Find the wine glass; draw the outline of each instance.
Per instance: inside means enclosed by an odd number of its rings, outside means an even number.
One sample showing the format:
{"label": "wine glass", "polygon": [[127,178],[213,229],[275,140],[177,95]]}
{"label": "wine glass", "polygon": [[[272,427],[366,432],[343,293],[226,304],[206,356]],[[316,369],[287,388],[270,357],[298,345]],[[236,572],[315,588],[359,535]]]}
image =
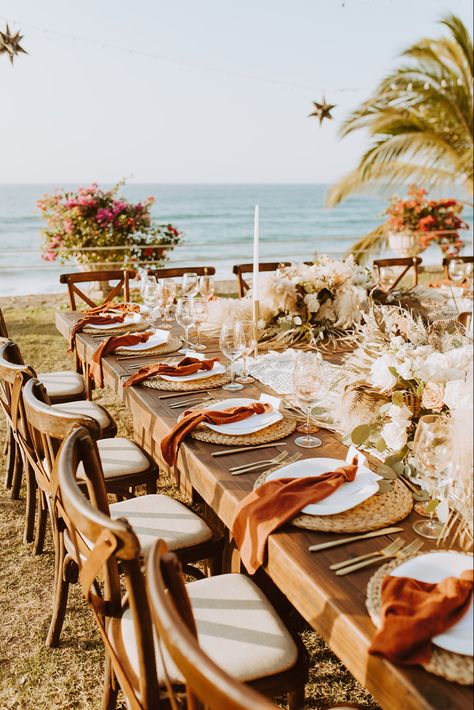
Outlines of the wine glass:
{"label": "wine glass", "polygon": [[465,277],[465,265],[462,259],[458,258],[450,258],[448,266],[448,273],[451,281],[456,284],[460,284],[464,281]]}
{"label": "wine glass", "polygon": [[254,382],[254,378],[250,376],[248,369],[247,359],[255,349],[257,344],[257,338],[256,325],[254,321],[241,321],[236,324],[240,331],[245,345],[245,349],[242,355],[243,357],[243,370],[242,375],[236,378],[236,381],[243,384],[248,384]]}
{"label": "wine glass", "polygon": [[466,262],[464,263],[465,271],[465,277],[467,281],[467,287],[469,292],[472,292],[473,288],[473,270],[474,266],[473,262]]}
{"label": "wine glass", "polygon": [[197,295],[199,288],[198,277],[196,273],[192,272],[184,273],[182,280],[182,286],[181,293],[182,297],[186,297],[193,298]]}
{"label": "wine glass", "polygon": [[388,292],[395,280],[395,276],[392,267],[378,267],[378,282],[380,287],[384,292]]}
{"label": "wine glass", "polygon": [[195,324],[196,318],[194,307],[193,299],[186,297],[184,298],[178,298],[176,309],[176,321],[185,330],[185,342],[182,349],[178,351],[183,354],[184,354],[191,349],[191,345],[189,341],[189,328]]}
{"label": "wine glass", "polygon": [[164,311],[163,318],[164,324],[162,328],[170,330],[172,326],[170,324],[173,320],[169,314],[169,310],[173,304],[176,293],[176,284],[174,280],[170,278],[165,278],[158,281],[158,289],[159,299],[161,307]]}
{"label": "wine glass", "polygon": [[321,446],[322,442],[319,438],[311,436],[311,413],[313,408],[321,397],[322,381],[322,359],[319,353],[299,352],[296,357],[296,360],[293,372],[293,383],[296,396],[301,406],[306,409],[306,435],[295,438],[295,444],[301,447],[308,448],[315,448]]}
{"label": "wine glass", "polygon": [[200,334],[200,325],[207,320],[208,312],[208,300],[205,298],[193,298],[194,305],[194,309],[196,318],[195,320],[197,336],[197,343],[192,345],[192,349],[201,351],[206,350],[206,346],[201,343]]}
{"label": "wine glass", "polygon": [[[441,415],[425,415],[419,420],[415,434],[413,450],[417,477],[423,480],[433,502],[441,486],[449,481],[448,464],[450,459],[449,450],[450,431],[448,419]],[[434,510],[430,510],[429,519],[416,521],[413,525],[413,529],[421,536],[431,539],[438,539],[442,534],[444,525],[433,517]]]}
{"label": "wine glass", "polygon": [[199,291],[202,297],[206,298],[208,300],[212,300],[215,293],[215,286],[214,281],[212,276],[205,274],[200,277],[199,282]]}
{"label": "wine glass", "polygon": [[235,382],[235,362],[243,353],[245,349],[245,343],[243,339],[242,332],[237,323],[232,324],[224,324],[221,329],[220,338],[220,349],[224,356],[230,360],[231,364],[231,383],[222,386],[224,390],[235,391],[243,389],[243,385],[239,383]]}

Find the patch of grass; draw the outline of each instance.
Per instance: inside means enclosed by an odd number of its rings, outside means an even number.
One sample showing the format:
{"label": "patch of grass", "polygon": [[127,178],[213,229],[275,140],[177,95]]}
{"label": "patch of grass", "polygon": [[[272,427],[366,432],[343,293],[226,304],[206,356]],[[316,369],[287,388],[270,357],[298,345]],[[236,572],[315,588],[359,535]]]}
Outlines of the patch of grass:
{"label": "patch of grass", "polygon": [[[2,621],[0,628],[0,710],[56,710],[63,709],[94,710],[100,706],[103,680],[103,647],[92,616],[81,596],[79,585],[72,585],[60,647],[54,650],[46,648],[44,644],[50,618],[54,557],[51,540],[47,538],[44,555],[33,557],[30,547],[22,543],[24,516],[24,490],[19,501],[12,501],[1,484],[0,493],[0,591]],[[0,300],[11,338],[19,344],[25,360],[39,371],[74,367],[72,360],[66,353],[65,341],[57,332],[54,325],[54,307],[61,305],[62,299],[56,296]],[[298,617],[302,637],[311,657],[311,677],[306,689],[307,708],[319,709],[331,703],[342,702],[362,703],[372,710],[378,709],[376,703],[343,666],[320,637]],[[108,407],[119,425],[119,435],[132,436],[132,427],[128,412],[109,389],[94,396],[96,401]],[[171,480],[161,476],[160,492],[183,498]],[[0,423],[0,452],[4,448],[5,428],[3,419]],[[124,709],[123,698],[118,707]]]}

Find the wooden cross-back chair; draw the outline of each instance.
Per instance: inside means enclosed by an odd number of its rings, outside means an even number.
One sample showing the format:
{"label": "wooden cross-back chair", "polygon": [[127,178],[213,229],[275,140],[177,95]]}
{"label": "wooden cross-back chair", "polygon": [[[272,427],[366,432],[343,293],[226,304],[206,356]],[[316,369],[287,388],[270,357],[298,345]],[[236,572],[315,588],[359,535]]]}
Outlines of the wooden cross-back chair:
{"label": "wooden cross-back chair", "polygon": [[442,263],[443,268],[444,276],[446,280],[450,281],[449,266],[450,262],[454,259],[461,261],[465,264],[474,264],[474,256],[458,256],[448,256],[443,258]]}
{"label": "wooden cross-back chair", "polygon": [[78,284],[84,284],[96,282],[118,282],[111,289],[107,296],[105,303],[123,295],[124,301],[130,301],[130,280],[136,278],[136,271],[129,269],[117,269],[115,270],[108,270],[81,272],[68,273],[60,275],[60,284],[67,284],[71,311],[78,310],[77,305],[76,296],[78,298],[88,306],[92,308],[102,304],[94,302],[89,295],[79,288]]}
{"label": "wooden cross-back chair", "polygon": [[8,331],[7,327],[1,308],[0,309],[0,338],[8,338]]}
{"label": "wooden cross-back chair", "polygon": [[[243,298],[250,288],[250,284],[245,280],[243,275],[253,273],[253,263],[246,263],[233,266],[233,274],[237,276],[239,296]],[[292,262],[259,262],[259,272],[269,272],[276,271],[281,266],[290,266]]]}
{"label": "wooden cross-back chair", "polygon": [[169,551],[163,540],[155,543],[148,558],[146,574],[148,594],[154,625],[162,644],[186,681],[186,710],[257,710],[273,710],[276,706],[249,686],[238,682],[224,671],[206,655],[199,645],[196,626],[191,605],[177,557]]}
{"label": "wooden cross-back chair", "polygon": [[402,257],[398,258],[394,258],[378,259],[373,261],[373,265],[379,274],[381,268],[394,268],[401,267],[400,272],[395,277],[388,290],[393,291],[401,282],[403,278],[407,275],[409,271],[412,271],[412,287],[418,286],[419,274],[419,268],[422,262],[421,257]]}
{"label": "wooden cross-back chair", "polygon": [[181,277],[186,273],[195,273],[199,276],[214,276],[216,272],[215,266],[190,266],[188,267],[170,267],[154,269],[148,269],[147,272],[148,276],[153,276],[158,279],[167,278],[177,278]]}
{"label": "wooden cross-back chair", "polygon": [[[79,428],[71,432],[61,447],[57,461],[59,489],[58,506],[74,547],[83,591],[96,618],[108,653],[108,664],[103,707],[113,709],[118,685],[113,681],[115,676],[126,695],[128,706],[137,710],[161,707],[159,688],[171,696],[184,690],[184,680],[163,652],[153,632],[140,559],[142,555],[138,538],[125,519],[111,520],[107,514],[107,504],[95,444],[84,429]],[[219,650],[226,641],[226,630],[233,632],[238,645],[254,655],[248,662],[253,677],[258,676],[260,668],[266,668],[265,677],[260,679],[268,694],[293,692],[290,708],[294,710],[303,706],[304,684],[307,677],[307,656],[302,644],[298,649],[289,633],[256,585],[243,575],[221,575],[192,582],[187,587],[195,587],[197,593],[212,584],[212,598],[226,618],[209,634],[217,639]],[[235,624],[235,615],[246,615],[245,608],[250,613],[263,614],[265,628],[258,632],[251,627],[248,632],[253,638],[247,643],[242,640],[244,629]],[[273,676],[268,668],[275,654],[286,659],[285,671]],[[81,462],[87,484],[88,500],[78,484],[76,473]],[[253,591],[251,600],[241,599],[236,579]],[[119,572],[123,573],[128,599],[127,603],[120,597]],[[223,579],[231,596],[219,603],[219,590]],[[94,582],[100,575],[104,581],[102,597]],[[163,707],[175,707],[170,700]],[[224,626],[222,637],[217,631]],[[209,608],[204,600],[203,608]]]}

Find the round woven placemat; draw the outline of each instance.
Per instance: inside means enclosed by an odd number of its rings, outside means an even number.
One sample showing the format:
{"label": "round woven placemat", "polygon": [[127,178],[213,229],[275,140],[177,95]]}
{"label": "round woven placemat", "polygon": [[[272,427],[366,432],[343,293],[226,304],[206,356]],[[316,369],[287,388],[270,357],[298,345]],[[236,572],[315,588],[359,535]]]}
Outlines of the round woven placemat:
{"label": "round woven placemat", "polygon": [[115,335],[131,334],[144,331],[150,326],[145,322],[135,324],[131,324],[123,325],[119,327],[111,329],[94,328],[93,326],[85,326],[82,330],[83,333],[97,335],[104,335],[104,337]]}
{"label": "round woven placemat", "polygon": [[[374,495],[365,501],[351,509],[338,514],[323,516],[314,516],[306,514],[297,515],[291,522],[292,525],[309,530],[330,532],[345,533],[367,532],[389,526],[407,517],[413,506],[413,500],[411,494],[401,482],[395,481],[388,492],[378,495]],[[268,472],[264,472],[256,481],[255,488],[265,482]]]}
{"label": "round woven placemat", "polygon": [[162,355],[175,352],[181,347],[181,339],[174,337],[170,337],[167,342],[145,350],[138,351],[120,347],[115,351],[116,355],[133,355],[139,357],[151,355]]}
{"label": "round woven placemat", "polygon": [[[283,417],[283,419],[259,431],[250,434],[235,436],[218,433],[211,430],[204,425],[200,425],[192,432],[191,437],[197,440],[220,445],[258,445],[278,440],[290,434],[296,429],[297,423],[295,419]],[[208,402],[205,407],[209,407]]]}
{"label": "round woven placemat", "polygon": [[231,378],[229,373],[227,372],[221,374],[196,380],[176,382],[165,380],[159,377],[150,378],[142,382],[142,384],[148,387],[161,390],[174,391],[189,391],[189,392],[206,389],[217,388],[230,382]]}
{"label": "round woven placemat", "polygon": [[[431,658],[427,663],[422,665],[427,671],[450,681],[465,685],[472,685],[474,681],[473,661],[472,657],[450,652],[433,645],[433,652]],[[401,564],[399,560],[393,560],[379,568],[369,581],[367,589],[366,605],[371,619],[376,627],[380,628],[381,596],[381,587],[383,579],[393,570]],[[411,559],[427,553],[419,553],[403,560]]]}

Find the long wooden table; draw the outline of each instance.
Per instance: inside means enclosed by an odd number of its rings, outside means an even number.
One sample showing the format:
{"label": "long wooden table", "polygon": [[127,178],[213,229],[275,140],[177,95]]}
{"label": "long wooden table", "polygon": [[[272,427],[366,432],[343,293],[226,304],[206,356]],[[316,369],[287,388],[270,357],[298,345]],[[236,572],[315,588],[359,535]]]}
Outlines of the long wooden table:
{"label": "long wooden table", "polygon": [[[332,539],[330,534],[305,531],[289,526],[270,536],[265,572],[298,611],[323,638],[354,676],[369,690],[385,710],[467,710],[472,708],[472,690],[429,674],[420,667],[402,667],[369,655],[368,649],[375,630],[365,608],[366,587],[375,567],[340,578],[328,569],[330,565],[344,559],[380,549],[387,541],[386,537],[352,543],[317,553],[309,553],[308,545]],[[197,493],[228,530],[237,505],[252,488],[258,474],[249,474],[233,477],[227,470],[232,466],[256,460],[256,452],[213,458],[211,452],[224,448],[190,439],[181,446],[177,467],[172,472],[178,484],[190,495]],[[169,469],[161,457],[160,442],[176,422],[181,410],[172,410],[169,406],[173,399],[159,399],[160,391],[141,386],[124,389],[123,382],[131,361],[120,361],[113,355],[103,359],[104,380],[118,395],[131,412],[136,440],[158,461],[163,469]],[[322,447],[304,453],[308,457],[318,456],[344,458],[347,448],[330,432],[321,429],[318,435],[323,441]],[[77,337],[77,351],[82,361],[89,362],[98,343],[91,336],[80,333]],[[67,338],[77,315],[58,311],[56,318],[57,329]],[[259,397],[262,391],[270,391],[258,383],[244,387],[243,396]],[[400,524],[404,529],[403,535],[408,541],[415,537],[411,527],[414,518],[413,514]],[[293,435],[284,450],[304,452],[293,444]],[[223,390],[216,390],[221,397],[234,395]],[[217,344],[211,343],[209,351],[216,352]]]}

